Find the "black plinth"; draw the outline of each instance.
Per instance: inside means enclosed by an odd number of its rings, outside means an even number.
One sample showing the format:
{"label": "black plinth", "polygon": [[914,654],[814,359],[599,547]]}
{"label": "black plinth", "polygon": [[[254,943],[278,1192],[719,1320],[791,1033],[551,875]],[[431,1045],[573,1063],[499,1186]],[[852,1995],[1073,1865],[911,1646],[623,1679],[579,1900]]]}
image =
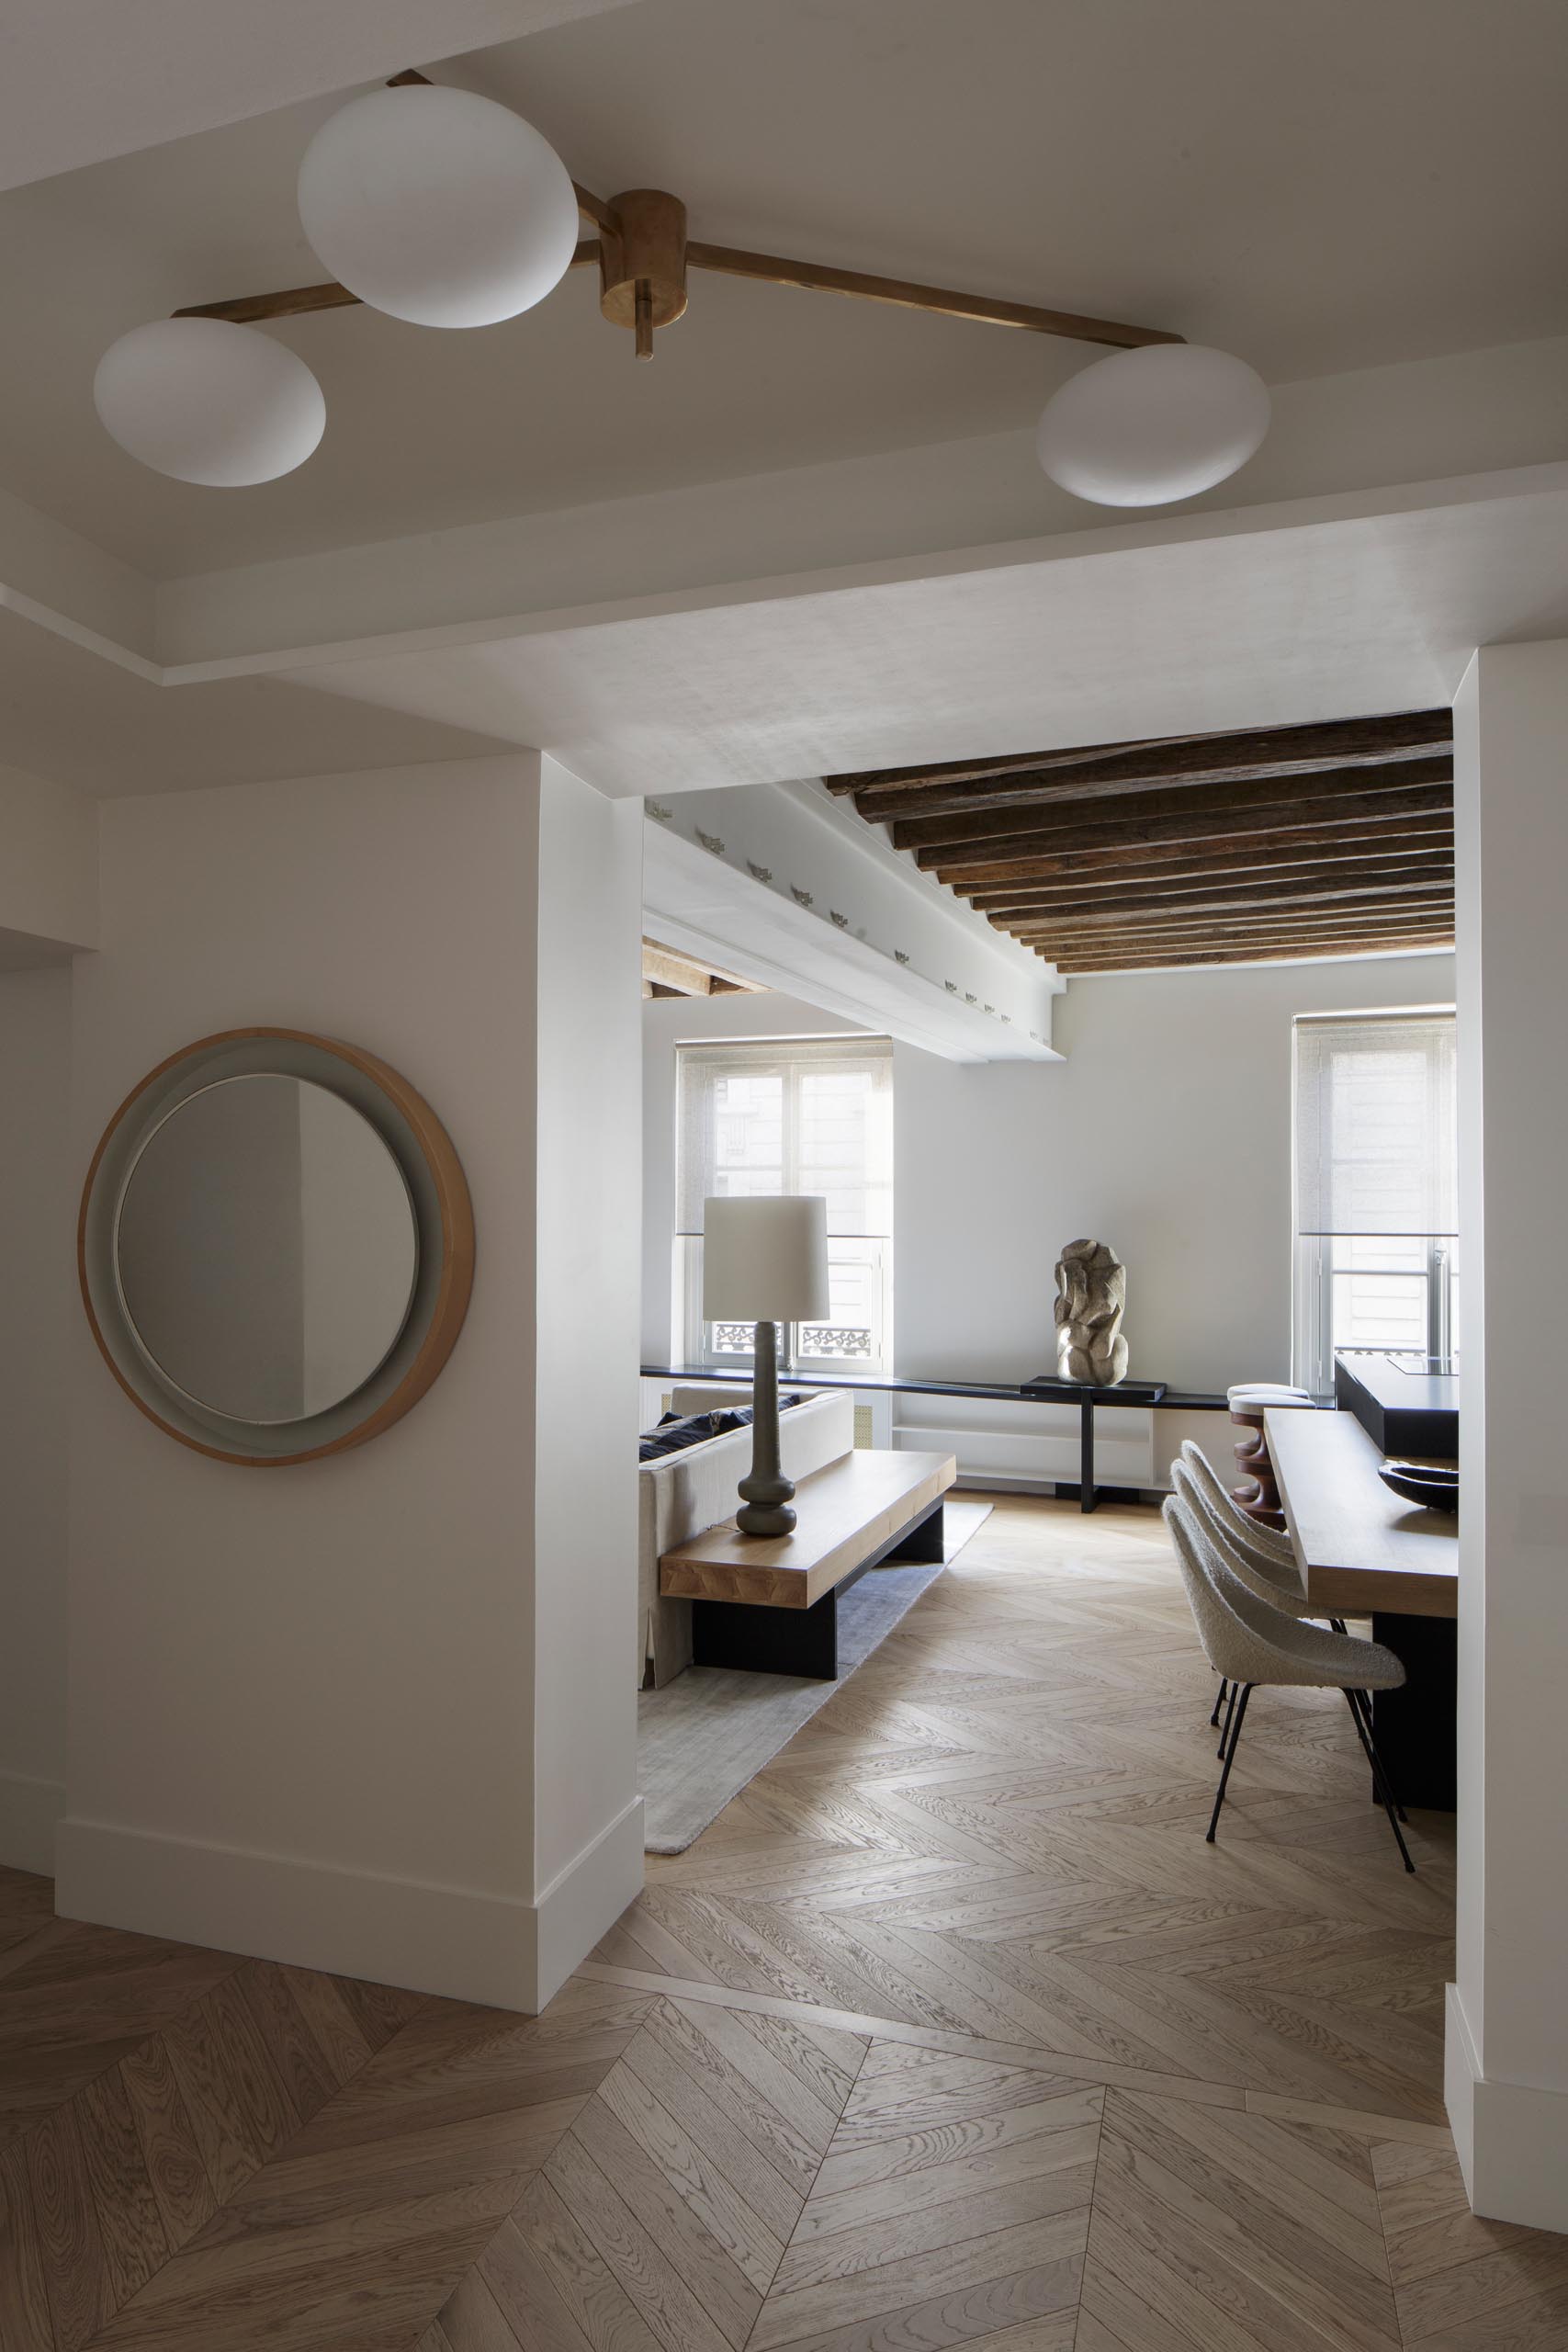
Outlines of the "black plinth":
{"label": "black plinth", "polygon": [[869,1570],[886,1562],[940,1564],[945,1556],[943,1507],[940,1500],[898,1531],[807,1610],[724,1601],[693,1600],[694,1665],[775,1673],[820,1679],[838,1679],[837,1600]]}
{"label": "black plinth", "polygon": [[1406,1682],[1399,1689],[1372,1694],[1374,1736],[1397,1797],[1407,1806],[1451,1812],[1457,1810],[1457,1620],[1375,1611],[1372,1622],[1374,1638],[1393,1651],[1406,1668]]}
{"label": "black plinth", "polygon": [[1429,1358],[1371,1352],[1342,1352],[1335,1358],[1336,1401],[1339,1408],[1352,1413],[1386,1457],[1412,1456],[1455,1462],[1458,1456],[1459,1381],[1456,1374],[1431,1370]]}

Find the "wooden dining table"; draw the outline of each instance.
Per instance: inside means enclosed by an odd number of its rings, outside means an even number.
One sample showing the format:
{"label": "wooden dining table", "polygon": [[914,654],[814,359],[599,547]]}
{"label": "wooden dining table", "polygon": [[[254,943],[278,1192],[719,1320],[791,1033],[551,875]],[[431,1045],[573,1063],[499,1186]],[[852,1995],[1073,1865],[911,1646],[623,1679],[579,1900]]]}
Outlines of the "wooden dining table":
{"label": "wooden dining table", "polygon": [[1455,1735],[1459,1594],[1457,1518],[1406,1502],[1385,1487],[1378,1474],[1384,1456],[1356,1418],[1345,1410],[1270,1407],[1266,1415],[1266,1442],[1306,1596],[1327,1615],[1371,1619],[1374,1638],[1396,1653],[1406,1669],[1403,1687],[1373,1695],[1374,1734],[1395,1789],[1406,1804],[1452,1811],[1457,1804]]}

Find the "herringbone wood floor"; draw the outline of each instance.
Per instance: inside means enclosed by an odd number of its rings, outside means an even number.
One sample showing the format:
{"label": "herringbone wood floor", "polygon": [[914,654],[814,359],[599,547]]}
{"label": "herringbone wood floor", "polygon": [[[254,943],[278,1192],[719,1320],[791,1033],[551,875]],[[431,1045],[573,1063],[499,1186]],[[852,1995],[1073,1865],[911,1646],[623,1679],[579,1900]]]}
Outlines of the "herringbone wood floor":
{"label": "herringbone wood floor", "polygon": [[1258,1694],[1217,1849],[1201,1842],[1215,1769],[1211,1693],[1157,1521],[1150,1513],[1006,1502],[879,1652],[684,1857],[651,1866],[649,1890],[544,2016],[533,2020],[52,1919],[45,1883],[0,1872],[0,2347],[18,2352],[1291,2352],[1568,2348],[1568,2242],[1472,2218],[1439,2115],[1440,2023],[1450,1921],[1451,1825],[1416,1816],[1416,1880],[1400,1871],[1342,1713],[1325,1698]]}

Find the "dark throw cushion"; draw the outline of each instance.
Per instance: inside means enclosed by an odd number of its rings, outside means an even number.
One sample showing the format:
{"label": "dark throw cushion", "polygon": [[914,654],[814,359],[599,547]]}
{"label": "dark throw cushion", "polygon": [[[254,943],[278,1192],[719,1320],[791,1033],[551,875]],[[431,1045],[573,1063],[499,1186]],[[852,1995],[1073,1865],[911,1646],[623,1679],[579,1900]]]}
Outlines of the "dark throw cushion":
{"label": "dark throw cushion", "polygon": [[639,1461],[646,1462],[671,1454],[705,1442],[714,1434],[713,1422],[715,1417],[710,1413],[681,1418],[668,1415],[654,1430],[642,1435],[639,1441]]}
{"label": "dark throw cushion", "polygon": [[[729,1433],[751,1424],[753,1415],[751,1407],[716,1408],[711,1411],[682,1417],[671,1412],[664,1414],[654,1430],[642,1435],[639,1441],[639,1460],[644,1462],[666,1456],[704,1442],[712,1437]],[[780,1397],[780,1411],[806,1401],[804,1396],[794,1394]]]}

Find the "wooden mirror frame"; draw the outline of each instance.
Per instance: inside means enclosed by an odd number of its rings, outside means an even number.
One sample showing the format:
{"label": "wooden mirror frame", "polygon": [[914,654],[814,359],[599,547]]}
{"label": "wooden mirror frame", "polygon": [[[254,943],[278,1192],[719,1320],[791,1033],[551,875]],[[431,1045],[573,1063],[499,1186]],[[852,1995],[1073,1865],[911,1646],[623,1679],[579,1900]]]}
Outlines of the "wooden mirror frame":
{"label": "wooden mirror frame", "polygon": [[[99,1140],[84,1183],[77,1234],[78,1275],[89,1327],[111,1374],[137,1408],[169,1436],[212,1459],[250,1467],[282,1467],[315,1461],[363,1443],[395,1424],[425,1394],[446,1363],[460,1332],[471,1294],[475,1250],[473,1215],[466,1178],[449,1136],[430,1105],[399,1072],[362,1048],[306,1031],[260,1026],[218,1033],[186,1046],[151,1070],[121,1102]],[[323,1411],[282,1424],[246,1424],[194,1402],[161,1375],[133,1332],[116,1276],[115,1235],[120,1203],[137,1156],[154,1129],[186,1098],[224,1079],[262,1074],[286,1076],[324,1086],[362,1114],[394,1157],[407,1183],[418,1229],[419,1262],[410,1309],[399,1337],[377,1371],[348,1396]]]}

